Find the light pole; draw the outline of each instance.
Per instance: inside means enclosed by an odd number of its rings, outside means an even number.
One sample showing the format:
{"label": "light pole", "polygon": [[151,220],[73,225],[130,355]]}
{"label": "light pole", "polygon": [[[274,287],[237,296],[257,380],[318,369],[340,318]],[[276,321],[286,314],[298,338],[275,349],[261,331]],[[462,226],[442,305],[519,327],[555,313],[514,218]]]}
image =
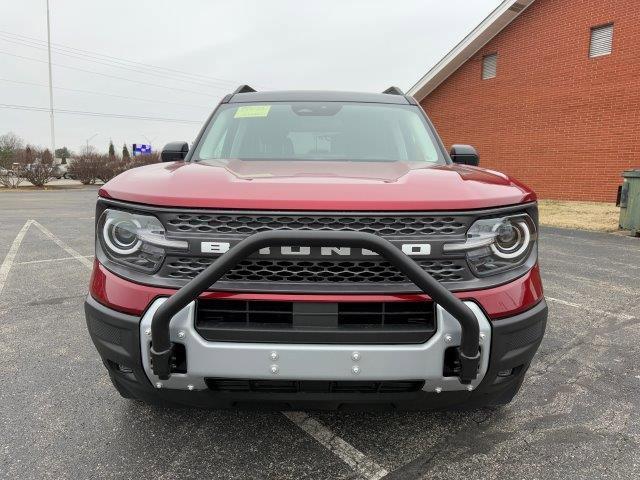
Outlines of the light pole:
{"label": "light pole", "polygon": [[90,137],[86,139],[86,145],[87,151],[89,148],[89,141],[93,139],[94,138],[100,134],[98,133],[96,133]]}
{"label": "light pole", "polygon": [[[147,135],[143,134],[141,134],[146,140],[150,146],[153,146],[153,142],[154,143]],[[156,137],[154,136],[153,138],[155,139]]]}
{"label": "light pole", "polygon": [[49,85],[50,107],[50,118],[51,140],[51,152],[54,159],[55,159],[55,135],[54,120],[53,97],[52,72],[51,56],[50,25],[50,21],[49,0],[46,0],[47,33],[48,53],[48,71]]}

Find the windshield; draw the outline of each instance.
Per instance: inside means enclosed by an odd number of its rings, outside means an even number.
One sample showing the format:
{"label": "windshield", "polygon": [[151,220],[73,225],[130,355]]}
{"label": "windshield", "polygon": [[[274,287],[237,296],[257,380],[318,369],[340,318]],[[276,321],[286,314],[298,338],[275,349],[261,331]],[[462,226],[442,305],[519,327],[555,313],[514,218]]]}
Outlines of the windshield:
{"label": "windshield", "polygon": [[435,139],[418,106],[371,103],[311,102],[278,102],[266,104],[225,104],[221,105],[206,130],[193,156],[194,161],[239,159],[252,160],[344,161],[444,163]]}

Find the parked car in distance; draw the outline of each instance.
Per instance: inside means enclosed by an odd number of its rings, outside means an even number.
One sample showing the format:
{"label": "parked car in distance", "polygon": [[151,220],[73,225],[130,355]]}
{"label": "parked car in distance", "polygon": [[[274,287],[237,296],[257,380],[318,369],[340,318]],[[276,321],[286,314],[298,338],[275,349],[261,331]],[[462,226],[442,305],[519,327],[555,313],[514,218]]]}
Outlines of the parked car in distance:
{"label": "parked car in distance", "polygon": [[56,178],[56,179],[69,178],[68,171],[68,165],[66,164],[56,164],[53,169],[52,176]]}

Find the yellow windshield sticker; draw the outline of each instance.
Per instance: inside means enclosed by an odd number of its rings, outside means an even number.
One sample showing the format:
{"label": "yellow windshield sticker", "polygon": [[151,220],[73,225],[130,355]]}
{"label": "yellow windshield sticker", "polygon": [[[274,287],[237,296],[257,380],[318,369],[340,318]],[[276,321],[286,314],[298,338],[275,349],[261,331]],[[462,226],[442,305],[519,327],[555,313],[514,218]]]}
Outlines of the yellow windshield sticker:
{"label": "yellow windshield sticker", "polygon": [[267,117],[268,114],[271,107],[270,105],[250,105],[246,106],[239,106],[235,113],[234,118],[250,118]]}

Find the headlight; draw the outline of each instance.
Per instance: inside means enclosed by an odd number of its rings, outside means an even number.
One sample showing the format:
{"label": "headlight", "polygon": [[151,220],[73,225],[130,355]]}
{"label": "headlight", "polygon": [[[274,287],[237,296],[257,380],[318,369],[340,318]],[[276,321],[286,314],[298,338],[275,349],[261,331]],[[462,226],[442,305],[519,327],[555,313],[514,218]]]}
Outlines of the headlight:
{"label": "headlight", "polygon": [[471,226],[467,233],[466,243],[445,244],[444,253],[466,252],[468,262],[473,272],[480,277],[496,274],[516,267],[524,263],[533,250],[537,236],[534,222],[528,214],[521,214],[496,218],[480,219]]}
{"label": "headlight", "polygon": [[138,251],[142,244],[138,237],[138,232],[142,229],[141,224],[138,220],[126,218],[120,219],[112,217],[106,219],[102,232],[104,241],[110,250],[115,253],[122,255],[129,255]]}
{"label": "headlight", "polygon": [[103,251],[110,260],[133,269],[149,273],[155,272],[160,266],[164,258],[166,249],[188,250],[188,242],[166,239],[164,227],[155,216],[136,214],[119,210],[107,209],[102,214],[97,225],[97,236]]}
{"label": "headlight", "polygon": [[516,259],[522,256],[528,249],[531,239],[531,230],[528,224],[524,219],[514,218],[508,218],[499,223],[494,224],[492,230],[495,234],[494,240],[490,247],[493,253],[500,258],[505,259]]}

